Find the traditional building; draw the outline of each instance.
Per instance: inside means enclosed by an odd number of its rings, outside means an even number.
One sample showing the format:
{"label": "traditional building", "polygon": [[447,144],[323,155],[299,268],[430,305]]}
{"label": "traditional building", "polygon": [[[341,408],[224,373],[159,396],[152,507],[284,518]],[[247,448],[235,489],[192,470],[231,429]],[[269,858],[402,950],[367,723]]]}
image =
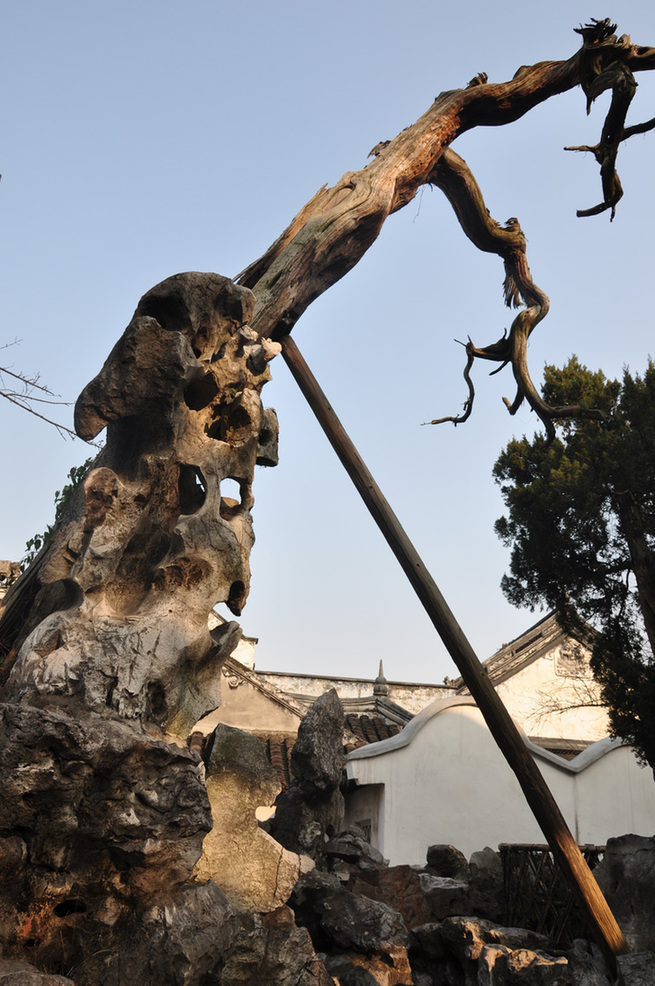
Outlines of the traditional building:
{"label": "traditional building", "polygon": [[[550,613],[514,640],[507,644],[482,664],[513,719],[534,744],[569,758],[608,734],[608,715],[601,701],[600,688],[594,679],[590,665],[590,652],[584,641],[573,638],[561,629],[554,614]],[[451,682],[457,696],[466,696],[470,694],[462,679]]]}
{"label": "traditional building", "polygon": [[[347,756],[346,822],[362,826],[375,846],[393,863],[422,863],[429,844],[451,843],[468,854],[489,844],[495,848],[501,842],[544,842],[515,778],[505,761],[461,678],[439,684],[386,681],[381,664],[377,678],[364,679],[257,671],[254,660],[256,640],[246,637],[223,667],[222,706],[200,725],[206,731],[219,720],[260,736],[285,788],[290,783],[289,758],[301,719],[318,696],[331,687],[338,692],[347,718],[343,741]],[[551,613],[502,648],[483,665],[517,725],[525,735],[526,746],[539,765],[578,842],[604,843],[608,837],[633,832],[650,836],[655,828],[655,788],[651,771],[639,766],[631,749],[607,737],[607,716],[589,666],[589,651],[584,643],[565,634]]]}
{"label": "traditional building", "polygon": [[[363,742],[375,742],[398,732],[417,714],[436,701],[469,695],[461,678],[439,684],[386,680],[381,661],[377,678],[354,678],[256,670],[255,665],[256,638],[244,637],[223,668],[222,705],[200,725],[204,731],[219,721],[260,735],[294,736],[307,709],[322,692],[334,687],[342,702],[349,730]],[[516,723],[534,743],[568,758],[608,734],[607,714],[600,702],[600,691],[591,673],[588,648],[562,631],[554,615],[549,614],[482,664]],[[216,616],[213,626],[220,626],[221,618]]]}
{"label": "traditional building", "polygon": [[[453,844],[466,855],[488,846],[496,850],[500,843],[538,844],[546,841],[514,776],[472,698],[457,697],[436,702],[418,714],[399,736],[354,750],[347,758],[348,793],[346,801],[346,824],[357,824],[371,833],[370,841],[392,863],[422,864],[429,844]],[[611,838],[629,833],[650,837],[655,829],[655,787],[652,770],[639,764],[632,749],[618,740],[603,738],[568,760],[530,742],[526,736],[524,745],[536,762],[578,844],[604,845]]]}

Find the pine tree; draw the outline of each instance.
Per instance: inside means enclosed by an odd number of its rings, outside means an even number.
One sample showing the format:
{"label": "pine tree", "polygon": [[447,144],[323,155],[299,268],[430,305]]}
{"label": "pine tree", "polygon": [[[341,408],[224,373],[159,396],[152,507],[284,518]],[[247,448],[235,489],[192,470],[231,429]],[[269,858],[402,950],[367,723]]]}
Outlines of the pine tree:
{"label": "pine tree", "polygon": [[514,605],[555,608],[563,628],[581,633],[587,624],[592,650],[592,669],[603,690],[613,733],[633,743],[641,759],[655,767],[655,366],[650,362],[642,378],[625,371],[622,381],[608,380],[601,371],[591,373],[574,356],[564,368],[546,367],[543,397],[550,404],[578,404],[603,410],[605,420],[565,419],[556,422],[557,435],[552,442],[542,435],[511,441],[494,466],[494,477],[501,487],[508,514],[496,522],[496,532],[511,549],[510,572],[503,577],[501,588]]}

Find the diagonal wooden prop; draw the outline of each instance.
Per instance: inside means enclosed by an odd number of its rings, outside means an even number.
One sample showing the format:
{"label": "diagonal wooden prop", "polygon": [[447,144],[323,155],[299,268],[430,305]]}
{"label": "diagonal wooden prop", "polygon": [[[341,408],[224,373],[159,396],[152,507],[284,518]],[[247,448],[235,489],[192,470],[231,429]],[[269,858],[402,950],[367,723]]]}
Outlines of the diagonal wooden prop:
{"label": "diagonal wooden prop", "polygon": [[330,442],[408,578],[455,663],[478,706],[495,740],[517,778],[529,805],[572,891],[587,917],[612,974],[616,975],[616,956],[629,950],[623,935],[560,810],[533,759],[525,747],[518,730],[440,591],[349,437],[292,338],[288,335],[282,339],[282,355]]}

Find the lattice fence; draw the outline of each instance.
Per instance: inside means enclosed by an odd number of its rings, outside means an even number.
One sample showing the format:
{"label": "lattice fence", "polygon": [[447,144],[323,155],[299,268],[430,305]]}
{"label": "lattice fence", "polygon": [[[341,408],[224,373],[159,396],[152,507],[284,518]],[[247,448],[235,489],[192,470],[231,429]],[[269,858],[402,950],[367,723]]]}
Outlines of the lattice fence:
{"label": "lattice fence", "polygon": [[[575,938],[582,937],[588,938],[592,937],[585,920],[547,845],[505,845],[499,847],[503,863],[506,906],[506,922],[508,926],[528,928],[546,935],[557,945],[563,947],[570,945]],[[602,858],[605,850],[604,846],[585,845],[580,847],[585,859],[592,870]]]}

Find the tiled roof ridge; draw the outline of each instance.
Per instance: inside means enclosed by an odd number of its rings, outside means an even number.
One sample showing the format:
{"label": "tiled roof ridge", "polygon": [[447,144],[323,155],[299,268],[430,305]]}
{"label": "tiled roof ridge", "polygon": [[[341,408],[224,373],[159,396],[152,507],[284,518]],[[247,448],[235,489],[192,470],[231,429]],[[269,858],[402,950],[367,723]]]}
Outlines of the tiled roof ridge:
{"label": "tiled roof ridge", "polygon": [[[357,683],[357,682],[369,684],[373,686],[377,678],[371,677],[351,677],[344,675],[332,675],[314,674],[303,672],[292,672],[269,670],[259,670],[255,673],[264,676],[268,675],[278,677],[294,678],[327,681]],[[402,680],[395,680],[386,678],[386,683],[390,686],[403,686],[433,688],[440,688],[449,687],[437,682],[421,682]]]}
{"label": "tiled roof ridge", "polygon": [[[357,747],[367,744],[378,742],[397,734],[402,727],[398,724],[389,722],[379,715],[372,715],[352,713],[347,713],[345,718],[346,730],[351,733],[357,742]],[[346,745],[351,746],[350,742],[346,737]]]}
{"label": "tiled roof ridge", "polygon": [[[381,716],[351,713],[345,715],[344,730],[344,752],[386,739],[398,734],[402,727],[387,721]],[[267,758],[274,769],[284,790],[288,790],[293,779],[291,767],[291,754],[297,738],[291,735],[266,733],[257,735],[264,747]]]}
{"label": "tiled roof ridge", "polygon": [[[388,719],[402,727],[413,718],[413,714],[402,706],[385,696],[372,695],[357,697],[349,697],[339,696],[344,713],[365,714],[372,713]],[[293,697],[306,711],[316,700],[316,696],[301,696],[296,693]]]}

